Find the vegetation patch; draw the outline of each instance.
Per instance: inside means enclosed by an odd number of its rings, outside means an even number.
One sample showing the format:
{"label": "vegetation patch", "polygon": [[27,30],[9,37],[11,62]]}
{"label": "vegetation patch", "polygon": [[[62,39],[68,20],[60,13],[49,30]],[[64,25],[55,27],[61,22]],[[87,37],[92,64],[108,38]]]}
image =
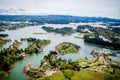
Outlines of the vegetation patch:
{"label": "vegetation patch", "polygon": [[106,74],[98,72],[87,70],[76,71],[70,70],[68,70],[68,69],[63,71],[57,72],[51,76],[47,76],[37,79],[38,80],[120,80],[118,74],[115,78],[114,76],[110,74]]}
{"label": "vegetation patch", "polygon": [[28,80],[29,79],[44,80],[102,80],[100,79],[105,80],[111,80],[109,79],[115,80],[119,80],[120,70],[119,71],[120,67],[119,64],[120,64],[119,62],[113,61],[107,57],[109,56],[105,54],[109,52],[109,51],[106,52],[101,54],[97,54],[95,50],[91,51],[91,55],[92,55],[95,57],[92,59],[83,58],[75,61],[69,60],[68,61],[65,59],[62,60],[61,58],[57,58],[58,52],[54,51],[51,51],[48,55],[44,57],[44,59],[41,63],[40,67],[38,69],[34,69],[32,68],[28,71],[26,72],[27,76],[29,76]]}
{"label": "vegetation patch", "polygon": [[29,46],[28,44],[27,48],[25,48],[25,51],[27,54],[38,53],[43,51],[43,48],[51,42],[50,40],[43,40],[32,38],[28,38],[27,40],[27,38],[25,39],[29,42]]}
{"label": "vegetation patch", "polygon": [[70,35],[74,33],[75,31],[73,28],[69,27],[58,28],[54,29],[53,27],[48,27],[44,26],[41,28],[48,32],[53,32],[58,33],[64,35]]}
{"label": "vegetation patch", "polygon": [[1,38],[0,39],[0,47],[1,47],[5,44],[11,40],[9,40]]}
{"label": "vegetation patch", "polygon": [[50,43],[50,40],[42,40],[34,38],[28,38],[24,39],[27,40],[29,44],[25,49],[26,50],[20,49],[19,48],[20,44],[21,46],[21,42],[18,42],[16,39],[15,41],[12,45],[7,48],[2,49],[0,52],[0,77],[6,77],[7,76],[9,71],[11,70],[12,66],[13,64],[14,66],[14,64],[17,60],[21,60],[25,58],[26,57],[28,57],[25,55],[36,53],[40,53],[42,51],[44,47]]}
{"label": "vegetation patch", "polygon": [[56,51],[59,51],[57,52],[65,54],[68,53],[77,53],[79,51],[80,47],[80,46],[77,45],[72,43],[64,42],[62,43],[60,43],[60,44],[56,46]]}

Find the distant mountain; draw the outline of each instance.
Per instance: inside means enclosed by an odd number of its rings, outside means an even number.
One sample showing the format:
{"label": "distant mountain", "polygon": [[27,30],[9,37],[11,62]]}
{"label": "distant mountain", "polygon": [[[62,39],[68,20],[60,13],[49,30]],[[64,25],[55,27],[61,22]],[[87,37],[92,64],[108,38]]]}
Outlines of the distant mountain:
{"label": "distant mountain", "polygon": [[[34,22],[43,23],[47,23],[62,24],[67,24],[71,22],[76,22],[74,23],[81,22],[116,22],[120,23],[120,19],[114,19],[103,17],[82,17],[78,16],[64,15],[0,15],[0,21],[25,21]],[[21,9],[20,11],[22,11]]]}

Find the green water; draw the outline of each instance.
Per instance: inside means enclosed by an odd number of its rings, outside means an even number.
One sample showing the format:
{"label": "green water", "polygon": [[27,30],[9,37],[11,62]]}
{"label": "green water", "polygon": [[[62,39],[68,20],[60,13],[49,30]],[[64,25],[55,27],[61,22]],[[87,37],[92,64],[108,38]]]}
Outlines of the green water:
{"label": "green water", "polygon": [[[21,38],[26,38],[30,37],[42,39],[48,39],[52,41],[51,44],[45,47],[42,53],[39,53],[31,55],[30,58],[23,60],[17,61],[9,74],[8,77],[0,79],[3,80],[26,80],[26,77],[24,73],[23,74],[23,70],[24,66],[28,63],[31,63],[32,67],[35,68],[39,67],[40,63],[40,62],[43,58],[45,55],[49,54],[49,51],[54,50],[56,45],[57,45],[62,42],[71,42],[80,46],[81,46],[81,48],[79,52],[80,53],[71,54],[67,54],[62,56],[58,56],[65,59],[70,59],[75,60],[80,58],[89,57],[87,58],[91,58],[93,57],[89,54],[91,50],[98,48],[102,48],[101,47],[90,45],[86,45],[83,40],[84,39],[78,39],[74,37],[77,36],[82,36],[78,33],[76,33],[70,36],[63,36],[59,34],[51,33],[44,34],[38,35],[32,34],[34,33],[38,33],[36,32],[40,33],[43,32],[41,33],[46,33],[45,31],[40,28],[43,26],[36,26],[32,27],[28,27],[20,29],[14,30],[7,30],[3,33],[5,33],[9,34],[9,38],[13,39],[12,40],[12,42],[8,43],[4,46],[2,47],[5,48],[12,44],[13,41],[16,40],[20,41]],[[49,26],[55,27],[59,27],[64,26],[62,27],[69,26],[74,27],[76,26],[67,25],[69,24],[65,25],[56,25],[52,24]],[[27,42],[23,42],[23,44],[19,47],[22,48],[24,49],[27,45]]]}

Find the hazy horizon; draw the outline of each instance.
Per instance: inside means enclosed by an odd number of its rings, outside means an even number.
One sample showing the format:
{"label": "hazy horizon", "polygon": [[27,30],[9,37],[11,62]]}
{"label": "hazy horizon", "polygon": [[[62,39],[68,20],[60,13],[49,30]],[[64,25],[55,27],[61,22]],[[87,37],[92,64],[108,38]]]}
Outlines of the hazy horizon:
{"label": "hazy horizon", "polygon": [[12,0],[0,0],[0,14],[4,14],[19,15],[49,15],[53,14],[58,15],[67,15],[80,16],[97,17],[106,17],[120,19],[120,5],[119,7],[120,0],[58,0],[60,1],[54,0],[18,0],[20,1]]}

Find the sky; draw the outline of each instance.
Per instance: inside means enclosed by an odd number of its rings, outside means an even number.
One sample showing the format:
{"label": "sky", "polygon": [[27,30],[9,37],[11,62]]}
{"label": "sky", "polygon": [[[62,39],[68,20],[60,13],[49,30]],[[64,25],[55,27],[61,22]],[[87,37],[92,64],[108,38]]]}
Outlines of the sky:
{"label": "sky", "polygon": [[39,15],[54,14],[68,15],[83,16],[88,16],[103,17],[107,17],[120,19],[120,0],[0,0],[0,10],[2,14],[2,10],[6,10],[8,11],[3,11],[4,13],[7,12],[9,14],[35,14]]}

